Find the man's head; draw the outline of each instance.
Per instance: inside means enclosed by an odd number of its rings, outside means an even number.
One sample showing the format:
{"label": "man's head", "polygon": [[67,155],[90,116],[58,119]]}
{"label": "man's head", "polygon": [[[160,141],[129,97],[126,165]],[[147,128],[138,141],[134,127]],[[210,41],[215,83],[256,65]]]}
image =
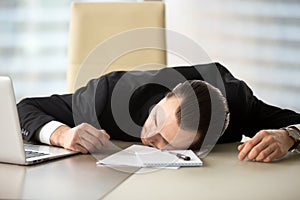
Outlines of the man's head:
{"label": "man's head", "polygon": [[[150,114],[145,123],[141,134],[142,142],[146,145],[153,146],[160,149],[184,149],[188,148],[195,149],[200,149],[201,145],[208,130],[211,125],[211,121],[212,113],[222,116],[227,115],[228,111],[226,100],[218,89],[203,81],[197,80],[186,81],[177,85],[171,92],[167,93],[165,97],[158,104],[154,106],[150,113]],[[228,125],[223,121],[217,123],[223,123],[224,127]],[[212,108],[212,100],[214,105]]]}

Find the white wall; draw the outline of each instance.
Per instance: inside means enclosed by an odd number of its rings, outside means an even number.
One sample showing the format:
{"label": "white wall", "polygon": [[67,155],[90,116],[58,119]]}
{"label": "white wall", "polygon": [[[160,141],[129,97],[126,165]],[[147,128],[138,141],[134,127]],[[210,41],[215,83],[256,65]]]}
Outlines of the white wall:
{"label": "white wall", "polygon": [[[229,68],[231,72],[238,77],[246,81],[251,87],[256,95],[267,102],[279,106],[293,109],[300,112],[300,10],[300,1],[286,0],[273,0],[273,1],[261,0],[165,0],[166,6],[166,18],[167,28],[183,34],[196,42],[199,46],[203,48],[212,61],[218,61]],[[186,62],[169,54],[168,59],[168,65],[180,65]],[[206,62],[207,60],[204,61],[200,59],[199,62]]]}

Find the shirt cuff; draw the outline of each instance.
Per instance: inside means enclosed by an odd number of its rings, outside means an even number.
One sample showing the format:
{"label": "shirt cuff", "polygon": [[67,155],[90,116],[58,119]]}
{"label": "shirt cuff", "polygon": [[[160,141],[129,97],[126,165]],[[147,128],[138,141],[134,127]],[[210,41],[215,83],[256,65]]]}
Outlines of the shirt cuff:
{"label": "shirt cuff", "polygon": [[59,127],[64,125],[66,125],[62,123],[57,121],[50,121],[41,128],[38,134],[38,138],[40,142],[46,144],[51,145],[50,140],[50,138],[53,132]]}
{"label": "shirt cuff", "polygon": [[287,127],[296,128],[300,133],[300,124],[294,124],[296,125],[291,125]]}

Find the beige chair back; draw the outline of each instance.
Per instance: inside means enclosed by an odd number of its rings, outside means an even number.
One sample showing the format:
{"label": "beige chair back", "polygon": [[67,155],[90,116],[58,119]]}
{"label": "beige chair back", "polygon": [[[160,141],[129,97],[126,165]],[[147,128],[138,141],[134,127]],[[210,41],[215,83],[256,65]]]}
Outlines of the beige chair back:
{"label": "beige chair back", "polygon": [[164,27],[165,28],[164,4],[160,2],[117,3],[78,3],[72,3],[71,10],[69,50],[69,60],[67,72],[67,86],[68,92],[72,92],[79,87],[85,85],[87,81],[114,70],[129,70],[139,68],[143,69],[160,66],[162,67],[166,65],[165,41]]}

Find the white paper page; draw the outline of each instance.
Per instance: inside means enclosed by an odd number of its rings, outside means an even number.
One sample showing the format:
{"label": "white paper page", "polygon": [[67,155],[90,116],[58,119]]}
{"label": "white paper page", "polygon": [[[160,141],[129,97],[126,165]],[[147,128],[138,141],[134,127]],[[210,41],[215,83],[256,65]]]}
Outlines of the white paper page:
{"label": "white paper page", "polygon": [[192,158],[188,161],[180,160],[176,155],[172,154],[167,151],[162,151],[154,148],[141,145],[133,145],[123,150],[105,158],[97,162],[97,164],[102,165],[111,165],[126,166],[143,167],[147,167],[170,168],[168,167],[176,168],[182,166],[202,166],[202,161],[197,157],[193,151],[189,150],[177,150],[171,151],[177,153],[181,153]]}
{"label": "white paper page", "polygon": [[103,159],[98,161],[97,164],[107,165],[126,166],[130,166],[139,167],[142,165],[139,161],[136,156],[136,152],[133,150],[131,150],[135,148],[131,148],[132,146],[129,147],[112,155],[111,155]]}

